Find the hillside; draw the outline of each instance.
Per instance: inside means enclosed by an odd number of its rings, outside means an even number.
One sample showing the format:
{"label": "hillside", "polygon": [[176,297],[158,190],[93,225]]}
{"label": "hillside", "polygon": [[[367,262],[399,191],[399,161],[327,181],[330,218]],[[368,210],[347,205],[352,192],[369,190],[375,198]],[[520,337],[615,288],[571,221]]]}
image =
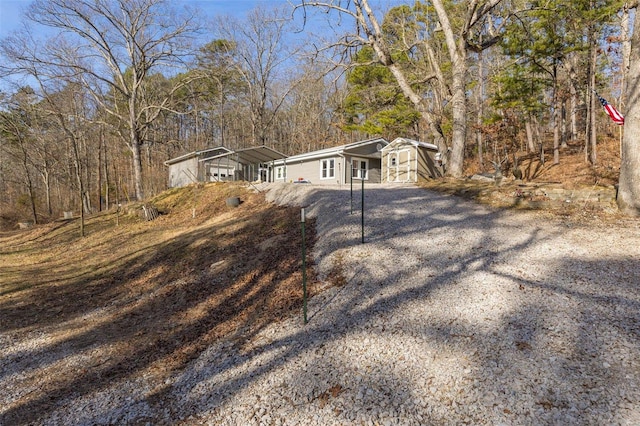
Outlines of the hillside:
{"label": "hillside", "polygon": [[[581,404],[580,419],[612,424],[611,412],[632,420],[637,405],[622,406],[619,397],[603,391],[594,401],[583,396],[583,372],[594,378],[592,387],[610,388],[610,378],[599,366],[620,368],[620,377],[637,377],[637,345],[626,346],[621,336],[637,341],[637,290],[631,285],[637,264],[637,222],[603,227],[577,226],[531,214],[511,215],[404,185],[390,190],[370,185],[367,245],[358,244],[359,222],[348,212],[347,192],[288,184],[279,187],[287,195],[304,197],[307,189],[313,198],[297,198],[298,204],[318,208],[318,219],[308,221],[308,248],[322,254],[316,268],[334,284],[311,301],[313,315],[308,327],[301,327],[300,210],[267,203],[263,194],[232,183],[201,185],[166,191],[151,201],[162,214],[153,222],[140,218],[141,205],[129,205],[119,218],[114,212],[89,217],[86,238],[79,238],[77,220],[61,221],[25,230],[0,233],[0,382],[7,391],[0,394],[0,424],[301,424],[312,417],[310,424],[352,424],[371,419],[373,423],[416,424],[450,422],[480,424],[513,423],[516,415],[547,422],[562,417],[561,423],[574,423],[571,410]],[[523,184],[541,187],[550,183],[542,180],[487,185],[468,181],[436,181],[437,189],[489,202],[502,192],[513,202],[513,188]],[[540,203],[541,214],[556,213],[581,221],[587,216],[607,220],[617,216],[586,201],[571,209],[561,201],[562,210],[548,210]],[[621,381],[622,394],[637,401],[636,380]],[[549,354],[563,354],[568,347],[567,365],[550,368]],[[311,295],[322,290],[308,261]],[[520,390],[534,379],[548,384],[527,393]],[[565,324],[569,334],[555,335],[549,324]],[[244,201],[235,209],[224,201],[233,195]],[[478,386],[459,386],[459,377],[473,379]],[[598,333],[578,333],[576,342],[573,330],[590,330],[600,323]],[[566,386],[558,397],[545,391]],[[624,354],[622,363],[608,353]],[[605,334],[620,326],[619,336]],[[517,384],[505,391],[500,383]],[[590,348],[605,348],[595,355]],[[492,407],[505,407],[491,414]]]}
{"label": "hillside", "polygon": [[[593,166],[585,161],[584,146],[584,141],[569,141],[566,148],[560,148],[560,162],[557,166],[553,164],[552,140],[548,140],[545,144],[545,161],[541,163],[539,154],[528,154],[518,151],[519,166],[523,174],[523,180],[527,182],[551,182],[560,183],[569,188],[580,186],[599,184],[603,186],[616,184],[619,178],[620,156],[620,141],[612,136],[608,136],[599,141],[597,149],[597,164]],[[467,163],[466,172],[467,176],[481,171],[475,158],[470,158]],[[490,154],[486,154],[485,160],[488,165],[488,169],[492,170]]]}
{"label": "hillside", "polygon": [[[572,142],[560,150],[560,161],[558,165],[553,164],[551,141],[545,147],[545,162],[540,161],[540,155],[518,153],[519,167],[523,175],[522,180],[515,180],[509,166],[500,185],[479,180],[468,179],[444,179],[431,181],[421,185],[426,188],[459,196],[499,208],[510,208],[539,211],[543,214],[566,217],[575,220],[587,220],[616,221],[625,219],[618,213],[615,203],[615,186],[619,178],[620,160],[620,151],[619,140],[609,136],[598,145],[598,163],[594,166],[586,162],[582,142]],[[465,176],[469,177],[483,172],[474,158],[469,158],[465,170]],[[490,174],[494,172],[488,157],[484,172]]]}
{"label": "hillside", "polygon": [[[145,221],[140,217],[141,205],[131,205],[118,218],[113,211],[88,217],[85,238],[78,238],[78,220],[59,221],[27,230],[0,232],[0,309],[2,345],[10,350],[0,367],[15,370],[24,397],[0,401],[5,411],[1,419],[9,424],[37,422],[38,415],[75,394],[89,394],[119,380],[133,381],[151,377],[159,384],[155,392],[157,403],[162,404],[164,388],[161,384],[222,337],[241,347],[270,323],[299,312],[302,305],[299,208],[279,207],[266,203],[262,194],[235,184],[208,184],[166,191],[151,201],[162,213],[155,221]],[[537,164],[535,158],[522,166],[536,171],[520,184],[507,178],[502,186],[471,181],[440,180],[425,186],[502,207],[514,207],[513,191],[521,185],[536,187],[551,184],[573,189],[612,186],[617,168],[615,143],[600,150],[601,167],[586,167],[581,151],[575,147],[563,152],[560,166]],[[577,218],[618,219],[611,204],[586,203],[526,204],[530,208]],[[308,261],[310,294],[318,292],[320,286]],[[237,208],[227,207],[225,199],[237,195],[244,202]],[[309,253],[315,237],[313,219],[307,228]],[[334,282],[340,285],[344,279],[338,274]],[[30,358],[37,359],[37,365],[30,365]]]}
{"label": "hillside", "polygon": [[[210,184],[165,192],[152,201],[162,213],[157,220],[146,222],[138,216],[139,206],[129,206],[130,214],[120,217],[118,227],[114,213],[93,216],[86,221],[87,237],[79,240],[77,221],[60,221],[28,230],[0,233],[0,303],[1,333],[11,337],[0,346],[10,347],[12,341],[32,341],[33,347],[15,347],[6,362],[22,364],[27,373],[23,379],[24,398],[21,402],[0,400],[5,411],[4,424],[26,423],[37,420],[37,415],[74,392],[83,393],[102,388],[115,380],[153,375],[160,384],[172,370],[179,369],[222,336],[242,343],[266,325],[300,310],[302,305],[299,209],[278,207],[265,203],[262,195],[235,185]],[[43,368],[30,368],[28,360],[19,361],[20,353],[36,354],[47,362]],[[239,196],[243,202],[238,208],[227,207],[224,200],[230,196]],[[312,294],[317,286],[310,265],[307,274]],[[312,221],[307,234],[310,249],[314,238]],[[69,353],[91,354],[79,360]],[[40,341],[39,335],[47,335],[46,341]]]}

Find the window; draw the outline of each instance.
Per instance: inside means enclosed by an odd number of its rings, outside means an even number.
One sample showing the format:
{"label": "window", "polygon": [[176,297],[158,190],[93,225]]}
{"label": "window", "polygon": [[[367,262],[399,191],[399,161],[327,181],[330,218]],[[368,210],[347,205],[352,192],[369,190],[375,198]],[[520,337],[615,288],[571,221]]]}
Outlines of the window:
{"label": "window", "polygon": [[335,176],[335,159],[324,159],[326,160],[321,160],[321,179],[327,179],[334,178]]}
{"label": "window", "polygon": [[368,180],[368,160],[362,159],[352,159],[352,179],[359,179]]}
{"label": "window", "polygon": [[275,168],[276,174],[276,179],[283,179],[284,177],[284,168],[283,166],[279,166]]}
{"label": "window", "polygon": [[392,167],[396,167],[397,165],[397,158],[394,154],[393,156],[390,156],[390,166]]}

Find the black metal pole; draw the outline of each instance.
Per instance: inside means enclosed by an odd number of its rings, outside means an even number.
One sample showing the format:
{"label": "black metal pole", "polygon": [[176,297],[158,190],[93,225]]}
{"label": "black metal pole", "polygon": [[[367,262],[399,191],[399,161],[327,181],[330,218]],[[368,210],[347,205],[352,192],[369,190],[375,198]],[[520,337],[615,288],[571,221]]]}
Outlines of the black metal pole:
{"label": "black metal pole", "polygon": [[350,180],[350,214],[353,214],[353,172],[354,171],[350,170],[351,179]]}
{"label": "black metal pole", "polygon": [[364,193],[364,179],[365,178],[361,177],[361,183],[362,181],[361,190],[361,228],[362,240],[362,244],[364,244]]}
{"label": "black metal pole", "polygon": [[306,273],[306,261],[305,238],[305,210],[303,207],[301,210],[301,220],[302,242],[302,266],[303,288],[303,312],[304,324],[307,324],[308,321],[307,316],[307,296]]}

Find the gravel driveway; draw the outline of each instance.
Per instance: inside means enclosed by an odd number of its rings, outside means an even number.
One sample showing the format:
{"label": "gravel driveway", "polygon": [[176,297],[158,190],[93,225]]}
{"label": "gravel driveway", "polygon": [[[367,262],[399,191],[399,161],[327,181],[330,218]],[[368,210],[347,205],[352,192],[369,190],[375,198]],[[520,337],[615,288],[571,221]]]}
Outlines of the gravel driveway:
{"label": "gravel driveway", "polygon": [[112,388],[79,399],[52,413],[49,424],[361,425],[530,425],[534,424],[639,425],[640,417],[640,221],[629,221],[625,224],[582,226],[533,214],[491,209],[471,202],[409,186],[367,186],[365,190],[365,244],[361,243],[360,189],[355,190],[352,215],[349,189],[292,184],[268,185],[268,200],[302,206],[317,219],[318,240],[313,253],[321,278],[340,268],[346,284],[329,288],[309,302],[309,324],[303,325],[301,315],[265,329],[247,347],[228,342],[210,348],[173,380],[166,383],[164,412],[158,412],[136,395],[136,383],[114,383]]}

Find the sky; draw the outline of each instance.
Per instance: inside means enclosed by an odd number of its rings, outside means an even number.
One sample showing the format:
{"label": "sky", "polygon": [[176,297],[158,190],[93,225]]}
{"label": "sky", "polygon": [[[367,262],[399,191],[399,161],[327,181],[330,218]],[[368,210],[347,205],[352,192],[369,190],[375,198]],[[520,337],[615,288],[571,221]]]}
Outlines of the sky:
{"label": "sky", "polygon": [[[218,15],[230,15],[239,18],[243,18],[247,12],[259,5],[267,5],[286,4],[288,0],[178,0],[174,2],[177,3],[195,6],[201,9],[206,13],[208,18],[212,18]],[[0,40],[8,35],[14,30],[19,28],[21,20],[21,14],[31,2],[31,0],[0,0]]]}
{"label": "sky", "polygon": [[[217,16],[229,15],[242,20],[249,11],[260,5],[264,6],[268,8],[279,5],[295,4],[301,2],[298,0],[169,0],[175,5],[187,5],[196,7],[206,13],[205,19],[211,20]],[[0,0],[0,40],[10,35],[11,32],[20,28],[23,11],[27,9],[32,0]],[[369,3],[376,9],[383,10],[388,10],[391,6],[399,4],[412,4],[412,0],[373,0]]]}
{"label": "sky", "polygon": [[[259,6],[269,9],[275,7],[300,3],[300,0],[169,0],[172,6],[179,8],[183,6],[193,7],[203,11],[207,15],[202,17],[204,21],[212,21],[218,16],[231,16],[241,21],[246,18],[247,13]],[[0,42],[14,31],[19,30],[24,19],[22,15],[28,8],[32,0],[0,0]],[[310,32],[321,34],[326,30],[326,23],[327,15],[323,13],[319,15],[325,20],[324,24],[312,19],[308,20],[304,26],[305,32]],[[411,0],[370,0],[372,6],[380,12],[387,10],[392,5],[400,3],[411,3]],[[4,82],[0,80],[0,93],[4,88]],[[332,34],[328,37],[336,36]],[[299,18],[300,14],[295,17]]]}
{"label": "sky", "polygon": [[22,9],[29,3],[25,0],[0,0],[0,38],[6,37],[10,32],[18,27],[19,22]]}

